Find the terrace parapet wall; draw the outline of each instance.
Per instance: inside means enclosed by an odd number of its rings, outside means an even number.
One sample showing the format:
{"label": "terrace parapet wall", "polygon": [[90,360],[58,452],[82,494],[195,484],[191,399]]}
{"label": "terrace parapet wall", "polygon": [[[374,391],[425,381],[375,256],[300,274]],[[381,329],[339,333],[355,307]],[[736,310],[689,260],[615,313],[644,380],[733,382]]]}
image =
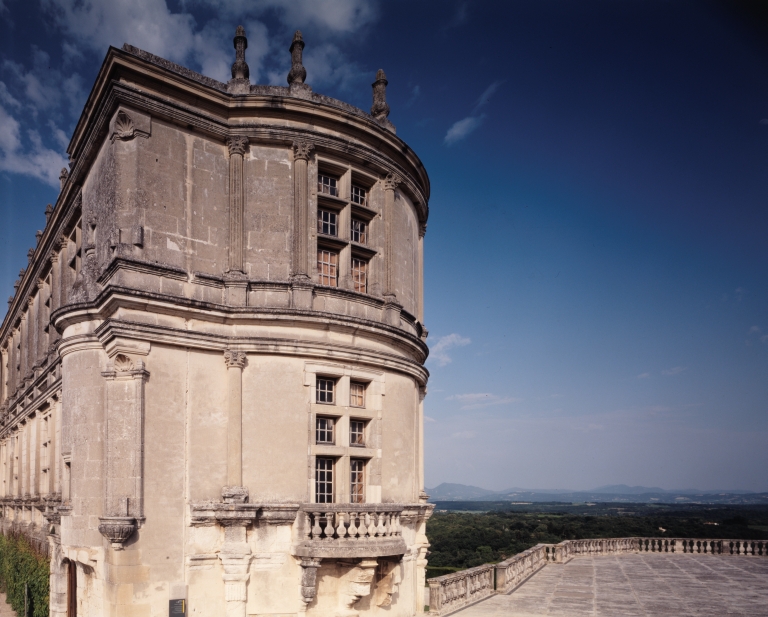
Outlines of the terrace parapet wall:
{"label": "terrace parapet wall", "polygon": [[429,615],[443,617],[496,594],[511,593],[542,568],[550,564],[564,564],[578,556],[618,555],[632,553],[673,553],[689,555],[698,554],[761,557],[768,557],[768,541],[759,540],[668,538],[619,538],[568,540],[557,544],[539,544],[498,564],[488,564],[429,579]]}

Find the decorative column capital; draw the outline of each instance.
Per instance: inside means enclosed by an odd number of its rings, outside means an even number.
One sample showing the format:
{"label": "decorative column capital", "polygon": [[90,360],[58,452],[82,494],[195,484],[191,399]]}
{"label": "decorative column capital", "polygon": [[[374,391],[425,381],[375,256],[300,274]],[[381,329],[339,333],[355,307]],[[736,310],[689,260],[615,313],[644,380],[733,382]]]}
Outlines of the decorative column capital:
{"label": "decorative column capital", "polygon": [[310,152],[314,149],[314,145],[312,143],[305,141],[294,141],[293,144],[294,156],[294,160],[308,160],[310,156]]}
{"label": "decorative column capital", "polygon": [[249,144],[249,139],[245,136],[236,135],[238,136],[232,136],[227,139],[226,144],[228,148],[230,157],[237,154],[243,157]]}
{"label": "decorative column capital", "polygon": [[400,176],[394,173],[388,173],[384,180],[384,190],[394,191],[398,185],[402,183]]}
{"label": "decorative column capital", "polygon": [[230,350],[226,350],[224,353],[224,358],[227,368],[235,368],[244,369],[246,362],[246,353],[238,351]]}

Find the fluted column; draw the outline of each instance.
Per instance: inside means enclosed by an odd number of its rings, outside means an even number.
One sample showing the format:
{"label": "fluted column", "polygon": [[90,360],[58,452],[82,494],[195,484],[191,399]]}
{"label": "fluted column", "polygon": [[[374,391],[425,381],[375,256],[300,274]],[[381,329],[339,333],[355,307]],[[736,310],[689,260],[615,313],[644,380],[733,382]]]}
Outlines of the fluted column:
{"label": "fluted column", "polygon": [[[247,493],[242,486],[242,373],[246,363],[246,353],[238,351],[228,350],[224,354],[224,359],[226,364],[228,385],[227,390],[228,419],[227,424],[227,486],[223,495],[226,501],[247,501]],[[243,500],[237,497],[241,492],[245,498]]]}
{"label": "fluted column", "polygon": [[294,214],[293,237],[292,288],[293,306],[297,308],[310,308],[312,299],[309,254],[309,210],[308,163],[313,144],[305,141],[293,142],[294,160],[293,172],[294,178]]}
{"label": "fluted column", "polygon": [[19,346],[20,358],[20,365],[19,384],[23,386],[28,370],[28,338],[28,315],[26,310],[21,316],[20,329],[20,342]]}
{"label": "fluted column", "polygon": [[232,136],[227,141],[229,153],[229,243],[228,266],[225,276],[226,303],[235,306],[245,306],[247,301],[247,280],[244,270],[244,245],[243,241],[244,233],[243,225],[244,209],[243,157],[248,146],[248,138],[244,136]]}
{"label": "fluted column", "polygon": [[46,334],[46,329],[48,325],[49,314],[46,304],[49,294],[49,286],[45,280],[39,279],[38,283],[37,306],[38,304],[37,349],[37,362],[42,363],[47,355],[48,340],[49,338]]}
{"label": "fluted column", "polygon": [[[60,257],[61,246],[57,243],[51,255],[51,279],[50,296],[49,319],[51,314],[61,306],[60,301],[61,276],[62,260]],[[59,337],[55,329],[49,324],[48,349],[46,352],[50,351],[51,345],[57,341]]]}
{"label": "fluted column", "polygon": [[384,180],[384,213],[383,213],[385,233],[384,260],[384,269],[385,273],[384,288],[385,312],[384,321],[390,325],[400,326],[400,306],[397,301],[395,286],[395,278],[394,231],[394,212],[395,190],[402,180],[395,174],[389,173]]}

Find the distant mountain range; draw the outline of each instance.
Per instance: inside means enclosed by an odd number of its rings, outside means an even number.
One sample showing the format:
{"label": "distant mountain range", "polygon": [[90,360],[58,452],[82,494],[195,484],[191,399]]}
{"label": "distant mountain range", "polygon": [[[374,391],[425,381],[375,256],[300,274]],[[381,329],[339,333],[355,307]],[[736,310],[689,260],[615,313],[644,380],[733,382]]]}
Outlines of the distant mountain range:
{"label": "distant mountain range", "polygon": [[628,486],[623,484],[602,486],[589,491],[575,491],[564,489],[530,489],[514,487],[503,491],[493,491],[474,486],[451,483],[444,483],[432,489],[426,489],[431,501],[499,501],[522,502],[571,502],[575,503],[592,502],[677,503],[714,503],[745,504],[768,503],[768,493],[758,493],[742,490],[712,490],[704,491],[692,489],[666,490],[658,487]]}

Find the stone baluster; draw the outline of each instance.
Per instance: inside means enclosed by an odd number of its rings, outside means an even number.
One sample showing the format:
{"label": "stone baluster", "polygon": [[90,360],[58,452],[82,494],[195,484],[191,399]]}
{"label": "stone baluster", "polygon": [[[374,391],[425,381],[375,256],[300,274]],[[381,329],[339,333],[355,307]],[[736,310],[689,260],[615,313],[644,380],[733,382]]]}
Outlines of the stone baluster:
{"label": "stone baluster", "polygon": [[346,535],[345,517],[345,513],[339,512],[337,515],[337,519],[336,536],[340,539],[345,537]]}
{"label": "stone baluster", "polygon": [[304,527],[303,531],[305,540],[311,539],[312,535],[312,520],[309,512],[304,512]]}
{"label": "stone baluster", "polygon": [[334,530],[333,523],[333,512],[325,512],[326,525],[323,531],[324,531],[326,538],[329,539],[333,537]]}
{"label": "stone baluster", "polygon": [[321,537],[323,530],[320,524],[321,516],[321,512],[313,512],[314,522],[312,529],[313,538],[318,539]]}
{"label": "stone baluster", "polygon": [[358,528],[356,525],[357,520],[359,516],[359,513],[354,511],[350,513],[350,522],[348,530],[349,536],[354,539],[358,536]]}

